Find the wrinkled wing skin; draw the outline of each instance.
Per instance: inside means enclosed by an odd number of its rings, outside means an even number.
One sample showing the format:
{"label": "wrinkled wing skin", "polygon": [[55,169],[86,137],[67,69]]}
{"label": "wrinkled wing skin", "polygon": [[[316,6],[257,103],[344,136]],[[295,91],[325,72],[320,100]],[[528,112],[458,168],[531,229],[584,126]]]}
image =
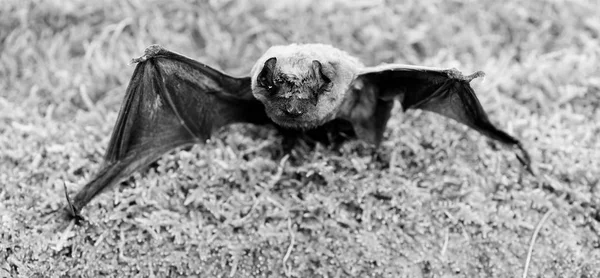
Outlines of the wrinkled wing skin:
{"label": "wrinkled wing skin", "polygon": [[430,111],[455,120],[464,124],[493,139],[510,146],[516,147],[521,153],[516,156],[531,172],[529,155],[523,148],[520,142],[510,135],[494,126],[490,121],[469,83],[472,79],[483,76],[483,72],[477,72],[469,76],[463,76],[457,69],[441,69],[415,66],[391,65],[378,67],[367,68],[356,78],[355,82],[362,82],[362,86],[375,92],[379,100],[388,101],[394,99],[399,99],[404,110],[411,109],[420,109]]}
{"label": "wrinkled wing skin", "polygon": [[164,154],[178,147],[204,142],[210,137],[212,132],[228,124],[239,122],[262,124],[270,122],[265,113],[264,106],[251,95],[250,78],[235,78],[224,74],[196,61],[168,51],[157,46],[146,51],[146,55],[140,59],[127,89],[125,97],[105,155],[105,163],[97,175],[77,193],[69,207],[71,215],[76,216],[87,203],[104,189],[130,175],[134,172],[158,159]]}

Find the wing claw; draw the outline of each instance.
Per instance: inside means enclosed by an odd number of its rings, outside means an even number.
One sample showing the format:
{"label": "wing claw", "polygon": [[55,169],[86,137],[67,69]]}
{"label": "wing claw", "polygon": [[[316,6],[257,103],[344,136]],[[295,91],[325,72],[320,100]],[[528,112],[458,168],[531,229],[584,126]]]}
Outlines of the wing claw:
{"label": "wing claw", "polygon": [[468,82],[470,83],[473,79],[486,76],[484,75],[486,74],[482,71],[478,71],[470,75],[464,76],[460,71],[455,68],[451,68],[453,69],[446,70],[446,72],[449,78]]}
{"label": "wing claw", "polygon": [[465,77],[464,78],[465,81],[470,82],[474,79],[481,77],[485,77],[485,73],[482,71],[478,71],[474,73]]}
{"label": "wing claw", "polygon": [[138,58],[134,58],[131,60],[131,64],[134,64],[147,61],[149,59],[154,57],[164,50],[165,49],[161,46],[157,44],[154,44],[147,47],[144,52],[144,55]]}

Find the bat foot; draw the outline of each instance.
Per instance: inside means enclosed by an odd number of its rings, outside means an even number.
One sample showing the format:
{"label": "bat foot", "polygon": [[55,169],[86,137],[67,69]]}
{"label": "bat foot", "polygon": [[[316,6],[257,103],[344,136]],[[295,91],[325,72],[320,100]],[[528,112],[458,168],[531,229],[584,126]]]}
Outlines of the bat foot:
{"label": "bat foot", "polygon": [[131,60],[131,64],[140,63],[140,62],[144,62],[153,57],[154,57],[164,50],[165,49],[161,46],[157,44],[154,44],[147,47],[144,52],[144,55],[138,58],[135,58]]}

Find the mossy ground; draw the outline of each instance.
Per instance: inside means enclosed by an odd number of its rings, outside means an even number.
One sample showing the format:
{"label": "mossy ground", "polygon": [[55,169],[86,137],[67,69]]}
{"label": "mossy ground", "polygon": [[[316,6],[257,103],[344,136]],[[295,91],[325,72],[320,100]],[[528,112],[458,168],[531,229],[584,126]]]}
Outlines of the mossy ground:
{"label": "mossy ground", "polygon": [[[517,277],[522,273],[531,236],[544,213],[553,212],[543,224],[533,250],[528,277],[598,277],[600,273],[600,18],[596,1],[405,1],[396,5],[391,1],[222,1],[29,1],[7,0],[0,8],[0,277],[164,277],[169,276],[230,277]],[[280,153],[281,136],[271,128],[235,125],[214,136],[210,143],[164,156],[154,168],[135,174],[133,178],[96,198],[83,212],[88,221],[77,227],[52,212],[65,206],[63,182],[72,194],[98,171],[126,86],[134,68],[127,61],[142,54],[145,47],[155,43],[236,75],[246,75],[255,60],[271,45],[314,41],[331,44],[361,58],[368,65],[394,62],[460,69],[467,73],[482,69],[488,76],[472,83],[492,121],[524,141],[540,173],[536,178],[523,172],[512,152],[455,122],[430,113],[415,111],[394,114],[377,157],[357,141],[345,144],[339,149],[297,147],[286,163]]]}

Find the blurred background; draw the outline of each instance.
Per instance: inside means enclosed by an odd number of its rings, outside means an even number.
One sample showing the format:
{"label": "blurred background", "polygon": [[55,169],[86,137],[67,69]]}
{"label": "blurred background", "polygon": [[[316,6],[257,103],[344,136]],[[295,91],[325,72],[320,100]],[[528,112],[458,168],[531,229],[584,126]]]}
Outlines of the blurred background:
{"label": "blurred background", "polygon": [[[0,9],[0,237],[0,275],[45,276],[49,273],[70,276],[166,276],[211,275],[221,277],[246,277],[255,272],[266,277],[401,277],[477,276],[513,277],[521,273],[533,228],[548,210],[554,211],[538,238],[530,272],[531,277],[589,277],[598,275],[600,256],[600,138],[600,47],[600,7],[597,1],[466,1],[319,1],[305,0],[283,1],[139,1],[30,1],[2,0]],[[265,187],[279,168],[276,151],[281,138],[269,128],[233,127],[208,145],[167,155],[155,170],[140,174],[117,190],[109,190],[86,210],[92,224],[83,227],[61,226],[62,221],[43,216],[64,205],[63,180],[72,193],[83,185],[98,169],[133,68],[128,62],[154,43],[240,77],[248,74],[255,60],[271,45],[314,42],[330,44],[360,58],[365,64],[400,63],[459,69],[467,74],[482,69],[488,76],[472,83],[492,122],[524,141],[540,171],[538,178],[523,174],[511,152],[454,122],[423,112],[395,113],[380,151],[390,156],[375,162],[354,143],[338,152],[317,147],[309,157],[284,169],[277,186]]]}

